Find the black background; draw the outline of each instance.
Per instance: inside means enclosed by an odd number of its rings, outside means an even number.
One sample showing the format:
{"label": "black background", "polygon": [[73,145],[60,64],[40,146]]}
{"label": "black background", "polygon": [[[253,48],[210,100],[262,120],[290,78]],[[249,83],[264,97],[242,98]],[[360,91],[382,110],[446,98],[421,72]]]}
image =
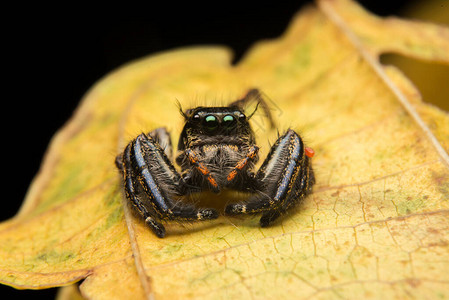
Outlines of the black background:
{"label": "black background", "polygon": [[[11,13],[12,19],[2,26],[3,68],[4,79],[2,104],[3,162],[3,189],[5,195],[0,213],[0,221],[13,217],[21,205],[28,187],[39,168],[41,160],[52,136],[68,120],[83,95],[92,84],[112,70],[129,61],[153,53],[187,45],[210,44],[226,45],[234,49],[237,61],[249,46],[260,39],[273,38],[283,33],[292,17],[307,1],[294,1],[276,4],[252,6],[229,2],[219,4],[211,1],[209,5],[171,4],[164,7],[153,7],[133,5],[103,8],[81,7],[19,7],[4,14]],[[409,1],[399,1],[358,1],[372,12],[384,16],[398,13]],[[33,291],[18,291],[0,284],[0,298],[5,299],[21,297],[54,299],[56,289]]]}

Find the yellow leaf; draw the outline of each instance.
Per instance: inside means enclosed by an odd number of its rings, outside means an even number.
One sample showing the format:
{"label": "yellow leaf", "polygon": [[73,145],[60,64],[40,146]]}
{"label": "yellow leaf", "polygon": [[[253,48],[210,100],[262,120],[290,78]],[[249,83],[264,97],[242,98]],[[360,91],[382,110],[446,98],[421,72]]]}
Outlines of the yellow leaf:
{"label": "yellow leaf", "polygon": [[[449,117],[447,113],[421,102],[419,93],[397,69],[380,65],[378,58],[381,53],[391,51],[421,59],[449,63],[449,29],[434,25],[372,16],[354,3],[346,0],[322,0],[317,8],[309,7],[299,13],[281,39],[257,43],[237,66],[230,66],[231,53],[226,49],[207,47],[188,48],[156,55],[129,64],[112,73],[93,87],[68,125],[54,137],[40,172],[32,184],[22,207],[15,218],[0,224],[0,282],[19,288],[42,288],[65,285],[85,279],[80,286],[81,294],[90,299],[106,299],[273,298],[277,299],[344,298],[449,298],[449,157]],[[159,239],[123,203],[120,177],[114,165],[114,158],[133,137],[160,126],[167,126],[175,140],[183,125],[177,110],[176,99],[185,107],[206,104],[225,103],[240,97],[251,87],[257,87],[271,98],[280,131],[291,127],[301,132],[306,141],[316,152],[313,162],[317,179],[313,194],[294,212],[272,227],[260,229],[257,218],[231,218],[222,216],[217,221],[182,225],[167,224],[167,238]],[[264,157],[277,134],[267,130],[262,118],[256,117],[253,124]],[[212,198],[207,193],[204,198],[224,204],[234,193]],[[80,297],[67,288],[60,295],[61,299]]]}

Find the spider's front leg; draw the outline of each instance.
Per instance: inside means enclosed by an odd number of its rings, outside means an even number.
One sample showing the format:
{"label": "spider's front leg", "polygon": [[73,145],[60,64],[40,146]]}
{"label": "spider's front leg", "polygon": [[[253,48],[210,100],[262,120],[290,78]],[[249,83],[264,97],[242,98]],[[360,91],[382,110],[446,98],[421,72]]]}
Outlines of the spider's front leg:
{"label": "spider's front leg", "polygon": [[272,147],[268,156],[256,174],[256,179],[261,181],[263,186],[259,193],[253,196],[246,202],[230,204],[225,209],[226,213],[230,215],[263,213],[260,222],[261,226],[265,227],[269,225],[283,213],[306,197],[311,192],[315,179],[310,160],[305,151],[304,145],[300,137],[297,133],[290,129],[284,135],[280,137]]}
{"label": "spider's front leg", "polygon": [[[206,220],[218,218],[218,213],[213,209],[198,209],[190,205],[183,204],[178,201],[173,200],[174,196],[186,195],[189,191],[181,177],[172,164],[168,156],[171,149],[168,132],[162,127],[151,132],[148,135],[142,134],[126,146],[124,153],[118,157],[116,161],[117,167],[122,171],[124,182],[124,189],[126,197],[133,205],[156,235],[161,238],[165,236],[165,227],[157,221],[159,220]],[[163,149],[160,144],[164,145]]]}

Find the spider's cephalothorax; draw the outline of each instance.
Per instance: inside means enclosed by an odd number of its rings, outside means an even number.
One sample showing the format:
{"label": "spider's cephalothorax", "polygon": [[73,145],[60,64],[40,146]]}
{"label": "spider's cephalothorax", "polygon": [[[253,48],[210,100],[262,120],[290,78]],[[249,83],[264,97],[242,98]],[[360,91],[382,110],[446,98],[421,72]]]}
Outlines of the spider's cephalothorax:
{"label": "spider's cephalothorax", "polygon": [[123,153],[117,157],[116,164],[123,174],[125,195],[158,237],[165,237],[165,229],[159,220],[208,220],[218,218],[218,212],[211,208],[197,208],[192,205],[183,204],[174,198],[179,196],[202,191],[207,189],[217,193],[224,189],[230,189],[252,193],[251,197],[246,201],[227,205],[224,212],[228,215],[263,213],[260,222],[262,227],[268,226],[283,213],[294,206],[310,193],[315,180],[310,160],[311,155],[296,132],[290,129],[277,139],[257,173],[253,173],[254,164],[258,161],[258,147],[255,143],[255,138],[248,121],[252,115],[246,116],[243,109],[248,102],[255,101],[262,107],[272,126],[274,124],[266,103],[258,90],[254,89],[248,92],[245,97],[232,103],[226,107],[199,107],[182,112],[185,119],[185,124],[179,140],[176,161],[182,170],[181,175],[172,164],[172,148],[169,135],[165,128],[158,128],[147,134],[142,134],[128,144]]}

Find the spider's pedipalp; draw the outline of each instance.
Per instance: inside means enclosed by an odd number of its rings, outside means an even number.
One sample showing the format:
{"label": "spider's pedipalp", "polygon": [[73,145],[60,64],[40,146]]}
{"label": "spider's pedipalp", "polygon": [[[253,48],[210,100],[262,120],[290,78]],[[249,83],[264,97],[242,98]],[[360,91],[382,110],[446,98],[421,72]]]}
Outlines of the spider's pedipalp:
{"label": "spider's pedipalp", "polygon": [[258,150],[259,152],[259,147],[255,145],[253,145],[249,150],[245,157],[238,161],[233,168],[229,173],[226,179],[228,182],[232,182],[236,177],[236,175],[246,167],[250,161],[251,161],[257,160]]}
{"label": "spider's pedipalp", "polygon": [[217,193],[220,191],[220,187],[218,185],[217,181],[211,173],[207,166],[202,162],[200,160],[198,156],[192,149],[189,148],[185,150],[185,153],[187,157],[190,162],[208,182],[210,186],[210,188],[213,192]]}

